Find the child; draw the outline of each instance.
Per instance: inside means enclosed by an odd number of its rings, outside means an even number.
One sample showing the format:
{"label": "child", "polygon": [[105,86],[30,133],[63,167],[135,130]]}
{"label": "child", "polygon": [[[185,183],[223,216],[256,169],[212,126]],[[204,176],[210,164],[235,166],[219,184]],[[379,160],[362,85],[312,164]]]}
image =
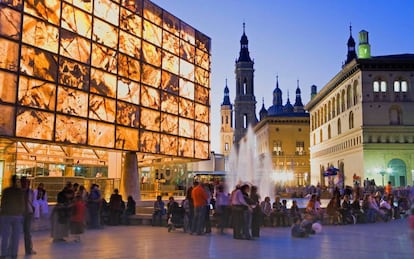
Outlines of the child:
{"label": "child", "polygon": [[299,217],[295,217],[297,218],[294,218],[294,224],[292,225],[291,232],[292,237],[296,237],[301,238],[308,237],[309,235],[306,231],[302,226],[301,223],[301,219]]}
{"label": "child", "polygon": [[72,208],[72,215],[70,221],[70,226],[71,234],[75,236],[74,242],[80,242],[80,234],[84,233],[85,223],[85,221],[86,207],[81,195],[77,194],[75,198],[75,201]]}

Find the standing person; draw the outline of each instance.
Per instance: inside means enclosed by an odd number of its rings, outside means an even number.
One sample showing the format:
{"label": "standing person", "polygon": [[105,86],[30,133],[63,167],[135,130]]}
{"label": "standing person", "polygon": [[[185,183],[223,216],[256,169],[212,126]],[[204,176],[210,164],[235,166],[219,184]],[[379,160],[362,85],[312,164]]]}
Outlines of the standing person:
{"label": "standing person", "polygon": [[260,226],[262,223],[262,214],[260,204],[260,195],[258,194],[258,190],[256,186],[252,186],[251,189],[250,198],[252,202],[253,209],[252,216],[252,220],[251,227],[252,237],[256,238],[260,237]]}
{"label": "standing person", "polygon": [[243,228],[249,223],[245,222],[244,212],[249,209],[249,205],[246,201],[243,196],[242,190],[243,188],[246,192],[246,188],[250,187],[248,185],[245,185],[241,186],[237,186],[235,190],[233,191],[231,196],[232,214],[233,234],[233,238],[236,239],[246,239],[247,237],[242,235],[246,233],[242,230],[246,230]]}
{"label": "standing person", "polygon": [[114,190],[114,193],[110,195],[109,210],[110,210],[109,223],[111,225],[119,225],[120,217],[122,213],[123,207],[122,209],[122,204],[123,202],[122,197],[119,193],[119,191],[116,187]]}
{"label": "standing person", "polygon": [[1,224],[2,222],[1,231],[2,236],[1,249],[1,256],[5,258],[8,257],[17,258],[18,249],[20,234],[22,231],[23,215],[25,208],[24,195],[21,189],[17,185],[17,176],[13,175],[11,180],[12,180],[11,186],[3,190],[1,198]]}
{"label": "standing person", "polygon": [[189,191],[187,191],[185,199],[182,202],[182,206],[184,209],[184,225],[183,223],[184,232],[187,233],[187,232],[191,233],[191,225],[193,214],[193,208],[191,196],[191,190],[189,188]]}
{"label": "standing person", "polygon": [[162,216],[165,215],[165,206],[163,201],[162,200],[162,196],[158,194],[157,199],[154,203],[153,208],[152,222],[152,226],[162,226]]}
{"label": "standing person", "polygon": [[223,185],[219,185],[217,190],[216,197],[216,207],[215,211],[218,218],[219,224],[218,222],[218,227],[221,234],[224,234],[224,228],[227,227],[228,223],[228,211],[229,203],[230,203],[228,194],[225,193]]}
{"label": "standing person", "polygon": [[39,219],[41,215],[47,215],[48,213],[48,200],[47,193],[44,187],[43,183],[39,183],[38,187],[33,191],[34,199],[33,203],[34,209],[34,217],[35,219]]}
{"label": "standing person", "polygon": [[392,185],[391,181],[388,181],[388,183],[385,187],[385,193],[389,195],[392,194]]}
{"label": "standing person", "polygon": [[86,206],[84,202],[80,193],[78,192],[75,197],[75,200],[72,207],[72,214],[70,220],[70,228],[71,234],[75,236],[74,242],[80,242],[80,235],[84,233],[85,224],[86,212]]}
{"label": "standing person", "polygon": [[194,182],[194,187],[191,195],[193,200],[194,208],[194,216],[192,228],[192,234],[202,235],[203,228],[205,223],[205,218],[206,210],[207,206],[208,196],[203,186],[203,185],[198,182]]}
{"label": "standing person", "polygon": [[268,197],[265,197],[264,201],[261,202],[262,220],[264,226],[272,226],[271,216],[272,212],[272,205],[270,201],[270,197],[266,196]]}
{"label": "standing person", "polygon": [[57,203],[52,212],[51,217],[51,237],[53,238],[53,242],[64,242],[67,240],[63,239],[69,235],[69,229],[70,209],[72,194],[72,187],[69,182],[57,195]]}
{"label": "standing person", "polygon": [[34,200],[34,193],[32,189],[30,187],[30,180],[25,177],[21,177],[21,185],[24,197],[25,207],[23,218],[23,228],[25,248],[25,254],[28,255],[32,255],[37,253],[33,250],[33,246],[31,234],[31,227],[33,218],[34,210],[33,202]]}
{"label": "standing person", "polygon": [[99,214],[100,209],[100,205],[102,201],[101,195],[97,184],[92,184],[88,199],[88,206],[89,218],[90,222],[89,223],[89,227],[93,229],[97,229],[101,227],[99,217],[100,219],[100,212]]}

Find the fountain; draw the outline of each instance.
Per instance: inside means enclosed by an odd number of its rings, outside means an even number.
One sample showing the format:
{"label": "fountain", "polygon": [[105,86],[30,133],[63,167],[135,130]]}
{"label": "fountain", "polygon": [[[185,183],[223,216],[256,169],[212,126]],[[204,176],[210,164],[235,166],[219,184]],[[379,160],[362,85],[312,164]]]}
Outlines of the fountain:
{"label": "fountain", "polygon": [[227,166],[226,187],[228,192],[231,192],[236,185],[240,183],[249,183],[258,187],[258,191],[263,200],[265,196],[274,197],[275,191],[275,184],[274,175],[270,153],[257,154],[255,139],[255,135],[251,126],[249,126],[245,137],[240,141],[238,154],[236,148],[233,148],[229,156]]}

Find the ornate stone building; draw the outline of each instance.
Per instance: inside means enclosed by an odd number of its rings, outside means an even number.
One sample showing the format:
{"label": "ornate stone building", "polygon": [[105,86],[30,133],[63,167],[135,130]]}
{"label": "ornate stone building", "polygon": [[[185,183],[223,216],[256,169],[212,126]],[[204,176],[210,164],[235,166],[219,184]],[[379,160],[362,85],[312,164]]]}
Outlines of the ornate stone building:
{"label": "ornate stone building", "polygon": [[412,113],[414,109],[414,54],[401,54],[381,56],[371,56],[367,31],[360,31],[359,36],[359,57],[355,55],[355,42],[351,35],[348,42],[348,54],[347,59],[340,72],[334,77],[317,93],[314,85],[312,91],[312,99],[305,107],[311,114],[311,179],[312,184],[325,183],[323,173],[328,167],[333,166],[338,168],[344,177],[344,185],[353,185],[354,174],[364,179],[374,179],[378,186],[390,181],[395,186],[413,185],[414,163],[414,117]]}

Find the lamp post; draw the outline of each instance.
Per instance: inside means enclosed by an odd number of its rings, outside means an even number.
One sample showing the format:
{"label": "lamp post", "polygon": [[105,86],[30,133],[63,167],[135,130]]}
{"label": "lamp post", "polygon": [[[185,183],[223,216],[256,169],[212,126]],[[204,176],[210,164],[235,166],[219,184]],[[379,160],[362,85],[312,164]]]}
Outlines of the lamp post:
{"label": "lamp post", "polygon": [[378,170],[378,172],[382,177],[382,186],[385,186],[384,179],[385,174],[391,174],[392,172],[392,168],[385,168],[387,169],[382,168]]}

